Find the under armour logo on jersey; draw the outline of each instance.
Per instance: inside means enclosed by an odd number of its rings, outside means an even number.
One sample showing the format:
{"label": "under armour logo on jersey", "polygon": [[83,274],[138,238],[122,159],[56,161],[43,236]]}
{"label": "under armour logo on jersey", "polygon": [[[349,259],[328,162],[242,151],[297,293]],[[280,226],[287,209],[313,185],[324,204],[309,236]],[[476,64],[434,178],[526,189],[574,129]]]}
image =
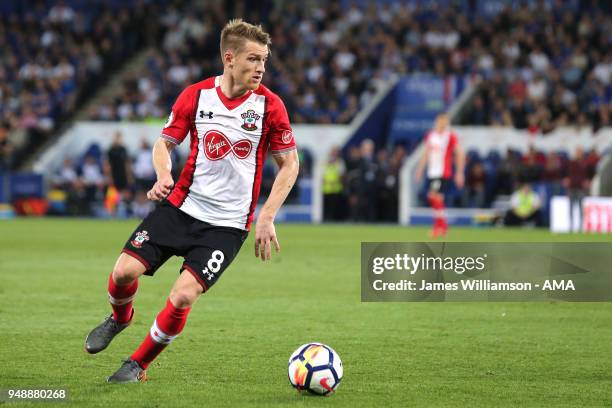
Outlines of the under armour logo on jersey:
{"label": "under armour logo on jersey", "polygon": [[206,116],[209,118],[207,119],[212,119],[213,117],[213,113],[212,111],[206,112],[204,110],[200,110],[200,118],[204,118]]}
{"label": "under armour logo on jersey", "polygon": [[252,147],[251,141],[247,139],[242,139],[232,144],[224,134],[215,130],[209,130],[204,136],[204,151],[207,158],[212,161],[220,160],[226,156],[231,152],[239,159],[245,159],[251,153]]}

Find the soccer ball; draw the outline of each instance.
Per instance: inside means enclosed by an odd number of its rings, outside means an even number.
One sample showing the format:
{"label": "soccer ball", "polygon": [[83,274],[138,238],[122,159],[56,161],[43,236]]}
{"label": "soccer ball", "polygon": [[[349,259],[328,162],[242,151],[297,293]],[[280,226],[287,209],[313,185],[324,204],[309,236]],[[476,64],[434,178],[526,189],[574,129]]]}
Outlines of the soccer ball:
{"label": "soccer ball", "polygon": [[339,356],[331,347],[320,343],[309,343],[300,346],[290,357],[288,363],[288,375],[291,385],[299,391],[305,390],[313,394],[320,395],[328,395],[334,392],[338,386],[343,376],[343,366]]}

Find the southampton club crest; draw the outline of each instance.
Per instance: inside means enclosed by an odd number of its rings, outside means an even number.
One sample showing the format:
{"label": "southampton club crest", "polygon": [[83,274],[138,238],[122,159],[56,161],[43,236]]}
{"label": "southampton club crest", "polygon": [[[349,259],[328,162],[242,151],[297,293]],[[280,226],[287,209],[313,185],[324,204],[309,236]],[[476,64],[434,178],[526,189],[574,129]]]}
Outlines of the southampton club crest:
{"label": "southampton club crest", "polygon": [[133,247],[137,248],[141,248],[143,243],[149,240],[148,232],[145,230],[136,233],[136,237],[130,242]]}
{"label": "southampton club crest", "polygon": [[240,126],[244,129],[248,131],[253,131],[258,129],[256,125],[256,122],[262,117],[253,110],[249,109],[245,113],[241,114],[241,116],[244,121],[244,123]]}

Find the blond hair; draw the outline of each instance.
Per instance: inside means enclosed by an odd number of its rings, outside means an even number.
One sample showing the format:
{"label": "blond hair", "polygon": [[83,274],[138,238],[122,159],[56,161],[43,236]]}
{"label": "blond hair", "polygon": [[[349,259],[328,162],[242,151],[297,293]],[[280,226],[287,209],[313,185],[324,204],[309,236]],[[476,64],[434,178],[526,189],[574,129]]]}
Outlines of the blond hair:
{"label": "blond hair", "polygon": [[230,49],[238,53],[247,40],[259,43],[268,47],[271,45],[271,38],[269,34],[265,32],[261,25],[254,25],[246,22],[239,18],[230,20],[225,26],[221,32],[220,48],[222,58],[226,50]]}

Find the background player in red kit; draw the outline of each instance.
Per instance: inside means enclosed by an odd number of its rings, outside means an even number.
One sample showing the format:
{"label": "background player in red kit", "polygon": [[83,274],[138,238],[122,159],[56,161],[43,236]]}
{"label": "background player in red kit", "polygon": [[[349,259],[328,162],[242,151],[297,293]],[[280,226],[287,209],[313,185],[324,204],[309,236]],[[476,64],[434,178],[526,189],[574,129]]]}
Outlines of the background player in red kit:
{"label": "background player in red kit", "polygon": [[421,180],[425,166],[427,166],[427,175],[429,183],[428,200],[434,212],[434,219],[431,237],[446,236],[448,226],[444,210],[444,196],[447,190],[453,174],[453,156],[455,160],[455,173],[454,182],[458,188],[462,188],[464,184],[464,170],[465,158],[455,133],[449,129],[449,119],[447,114],[443,113],[436,117],[434,127],[425,137],[425,148],[423,154],[416,170],[416,179]]}
{"label": "background player in red kit", "polygon": [[[220,45],[224,69],[223,74],[189,86],[178,96],[161,136],[153,147],[153,162],[158,179],[147,195],[149,199],[163,202],[139,226],[128,240],[109,277],[108,291],[113,313],[87,336],[85,347],[89,353],[97,353],[105,349],[116,335],[132,322],[134,314],[132,304],[141,274],[152,275],[171,255],[184,257],[181,273],[171,290],[164,309],[159,313],[144,341],[107,381],[116,383],[145,381],[147,367],[168,344],[182,331],[193,303],[213,285],[237,254],[250,229],[260,189],[263,164],[268,148],[280,168],[270,194],[259,214],[255,229],[255,256],[268,261],[271,256],[271,245],[280,250],[273,222],[276,214],[295,182],[298,171],[298,157],[286,110],[280,98],[261,84],[269,51],[270,37],[262,28],[239,20],[232,20],[222,29]],[[172,179],[170,151],[185,139],[190,132],[190,154],[177,183]]]}

